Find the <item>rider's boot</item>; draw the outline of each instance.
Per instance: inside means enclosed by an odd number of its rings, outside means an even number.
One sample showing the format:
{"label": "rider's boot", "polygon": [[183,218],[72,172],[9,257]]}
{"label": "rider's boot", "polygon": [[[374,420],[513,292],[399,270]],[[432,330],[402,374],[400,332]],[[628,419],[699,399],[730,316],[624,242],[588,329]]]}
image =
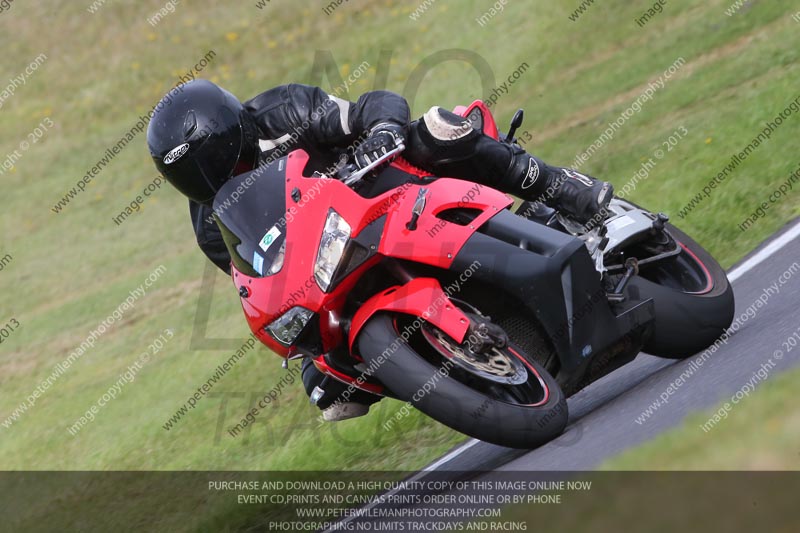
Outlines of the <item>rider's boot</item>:
{"label": "rider's boot", "polygon": [[571,169],[550,166],[516,146],[512,146],[511,162],[503,180],[523,199],[534,202],[541,202],[570,216],[580,223],[589,226],[594,226],[606,218],[608,205],[613,196],[613,187],[609,182],[601,181]]}
{"label": "rider's boot", "polygon": [[470,123],[462,117],[439,107],[433,107],[421,119],[412,123],[409,133],[409,142],[404,157],[416,165],[430,170],[438,175],[466,179],[494,187],[532,202],[541,202],[566,214],[583,224],[602,221],[607,206],[613,195],[613,188],[610,183],[597,180],[572,170],[548,165],[536,157],[529,154],[518,145],[500,142],[474,129]]}

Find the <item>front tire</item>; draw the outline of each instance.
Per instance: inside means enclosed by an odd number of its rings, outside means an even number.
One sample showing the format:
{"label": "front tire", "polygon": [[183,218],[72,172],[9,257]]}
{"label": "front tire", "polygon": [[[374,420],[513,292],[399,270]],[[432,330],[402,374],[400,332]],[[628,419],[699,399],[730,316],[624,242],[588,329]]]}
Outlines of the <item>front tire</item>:
{"label": "front tire", "polygon": [[[493,383],[484,392],[468,384],[462,372],[453,370],[442,372],[443,367],[428,355],[424,356],[416,349],[400,335],[397,318],[405,315],[378,314],[369,320],[357,338],[358,351],[369,366],[375,369],[372,373],[399,399],[409,402],[422,412],[453,429],[475,438],[502,446],[526,449],[534,448],[551,440],[562,432],[568,421],[568,409],[563,393],[553,377],[534,359],[526,356],[512,344],[506,348],[524,363],[530,374],[542,388],[541,397],[533,403],[522,405],[513,401],[514,394],[493,394],[499,388]],[[465,376],[474,380],[474,375]]]}

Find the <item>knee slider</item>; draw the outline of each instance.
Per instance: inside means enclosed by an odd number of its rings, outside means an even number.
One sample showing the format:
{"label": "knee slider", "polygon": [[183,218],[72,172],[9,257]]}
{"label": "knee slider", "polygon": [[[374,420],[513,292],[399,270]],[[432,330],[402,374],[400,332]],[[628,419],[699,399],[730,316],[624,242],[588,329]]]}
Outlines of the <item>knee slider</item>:
{"label": "knee slider", "polygon": [[427,111],[423,117],[423,121],[432,138],[439,143],[453,142],[462,139],[466,137],[475,131],[469,121],[458,115],[457,115],[438,106],[433,106]]}

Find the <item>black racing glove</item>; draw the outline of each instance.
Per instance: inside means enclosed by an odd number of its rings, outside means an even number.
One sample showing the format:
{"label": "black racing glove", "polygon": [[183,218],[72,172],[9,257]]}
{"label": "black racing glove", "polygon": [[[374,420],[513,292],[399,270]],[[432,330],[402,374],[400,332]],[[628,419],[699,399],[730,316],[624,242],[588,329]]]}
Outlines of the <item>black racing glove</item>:
{"label": "black racing glove", "polygon": [[405,128],[399,125],[388,123],[382,123],[374,127],[370,132],[367,138],[356,148],[354,153],[356,165],[361,169],[367,166],[399,145],[404,143],[405,139]]}

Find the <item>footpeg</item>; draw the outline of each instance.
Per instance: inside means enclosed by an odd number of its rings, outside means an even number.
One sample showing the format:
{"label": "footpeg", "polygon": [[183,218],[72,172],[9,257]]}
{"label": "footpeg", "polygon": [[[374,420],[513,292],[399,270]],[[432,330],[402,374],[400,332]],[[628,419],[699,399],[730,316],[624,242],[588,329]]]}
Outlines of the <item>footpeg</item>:
{"label": "footpeg", "polygon": [[637,275],[639,271],[638,264],[638,260],[632,257],[625,260],[625,265],[626,269],[625,273],[615,288],[613,293],[608,293],[607,296],[608,300],[612,302],[620,302],[624,301],[625,297],[623,293],[627,285],[634,275]]}

